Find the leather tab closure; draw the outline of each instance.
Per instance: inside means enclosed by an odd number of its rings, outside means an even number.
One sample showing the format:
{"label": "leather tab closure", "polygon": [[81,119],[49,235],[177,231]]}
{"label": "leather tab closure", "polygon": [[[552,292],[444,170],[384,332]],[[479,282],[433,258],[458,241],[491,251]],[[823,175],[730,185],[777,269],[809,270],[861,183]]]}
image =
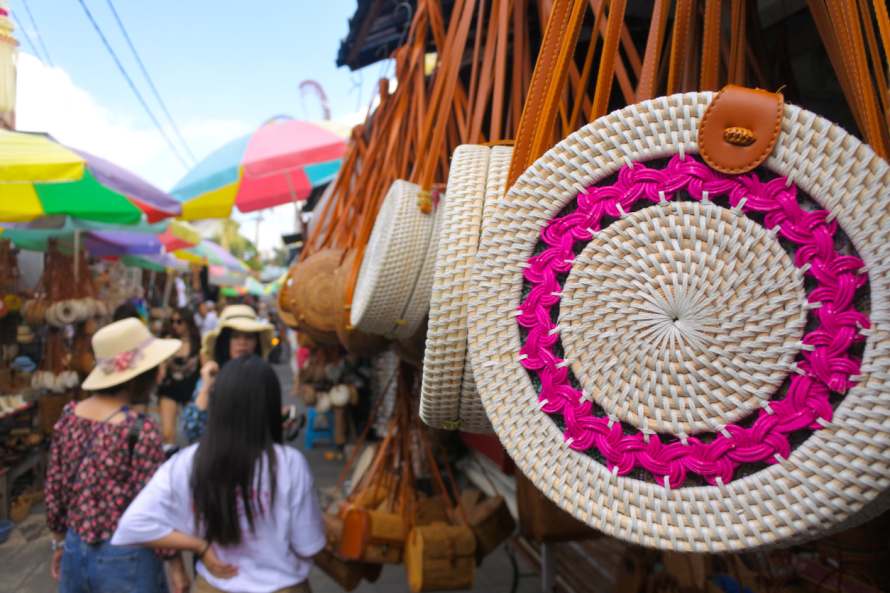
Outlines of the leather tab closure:
{"label": "leather tab closure", "polygon": [[758,89],[749,89],[727,84],[715,97],[706,110],[700,127],[698,139],[700,154],[711,167],[724,173],[735,174],[745,173],[762,163],[772,151],[780,134],[783,115],[784,99],[782,95]]}

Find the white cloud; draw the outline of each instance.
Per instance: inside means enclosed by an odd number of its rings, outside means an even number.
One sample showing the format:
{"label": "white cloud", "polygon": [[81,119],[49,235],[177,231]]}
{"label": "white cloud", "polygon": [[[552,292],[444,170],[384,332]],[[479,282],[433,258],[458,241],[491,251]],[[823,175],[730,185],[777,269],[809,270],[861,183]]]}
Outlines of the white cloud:
{"label": "white cloud", "polygon": [[[96,98],[77,86],[62,68],[48,68],[36,58],[21,52],[18,69],[17,109],[16,122],[18,130],[47,132],[64,144],[81,149],[112,161],[134,172],[160,188],[169,190],[186,172],[156,129],[137,127],[133,115],[114,112],[99,103]],[[225,120],[188,119],[177,122],[183,135],[198,159],[232,139],[250,132],[255,127],[234,118]]]}
{"label": "white cloud", "polygon": [[[18,130],[46,132],[62,143],[91,153],[114,162],[132,171],[162,189],[169,190],[186,172],[155,128],[138,128],[132,115],[118,113],[101,105],[96,98],[77,86],[62,68],[49,68],[29,54],[21,53],[18,70],[17,125]],[[201,159],[220,146],[255,129],[254,125],[233,118],[229,119],[191,119],[177,122],[183,135],[197,158]],[[296,216],[293,204],[288,204],[262,212],[259,248],[267,252],[281,245],[281,235],[294,232]],[[242,214],[235,210],[232,217],[241,223],[240,233],[252,240],[256,240],[256,213]],[[364,122],[364,113],[352,115],[361,118],[357,123]]]}

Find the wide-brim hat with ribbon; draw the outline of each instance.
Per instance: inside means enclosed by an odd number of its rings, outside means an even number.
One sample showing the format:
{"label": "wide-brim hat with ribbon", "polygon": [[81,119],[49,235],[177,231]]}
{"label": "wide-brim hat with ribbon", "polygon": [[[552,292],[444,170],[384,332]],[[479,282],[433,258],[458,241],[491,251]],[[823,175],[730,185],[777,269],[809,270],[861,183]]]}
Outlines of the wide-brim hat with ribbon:
{"label": "wide-brim hat with ribbon", "polygon": [[102,390],[122,384],[139,375],[159,365],[177,352],[182,344],[181,340],[155,338],[141,321],[133,318],[127,318],[108,325],[97,332],[92,339],[92,346],[96,361],[96,366],[81,386],[83,390],[90,391]]}
{"label": "wide-brim hat with ribbon", "polygon": [[205,356],[213,358],[217,339],[222,330],[228,328],[232,330],[248,333],[257,333],[260,345],[262,356],[267,356],[271,349],[274,336],[274,328],[271,324],[259,321],[255,310],[247,305],[229,305],[221,314],[218,328],[206,334],[203,339],[202,352]]}
{"label": "wide-brim hat with ribbon", "polygon": [[837,126],[768,92],[732,89],[720,93],[690,93],[646,101],[602,117],[560,142],[519,176],[482,233],[471,283],[468,344],[477,390],[498,437],[521,471],[548,497],[579,520],[607,534],[637,545],[688,552],[714,553],[786,546],[850,528],[886,510],[890,504],[890,383],[890,225],[885,197],[890,190],[890,166],[867,146]]}

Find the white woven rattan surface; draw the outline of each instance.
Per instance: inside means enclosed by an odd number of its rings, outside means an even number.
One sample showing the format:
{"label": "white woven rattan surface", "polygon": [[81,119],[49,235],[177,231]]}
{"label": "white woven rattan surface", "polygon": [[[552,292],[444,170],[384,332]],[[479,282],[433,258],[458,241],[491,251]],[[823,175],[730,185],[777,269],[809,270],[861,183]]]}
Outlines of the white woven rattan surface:
{"label": "white woven rattan surface", "polygon": [[[600,232],[577,258],[564,287],[559,324],[566,356],[586,395],[601,405],[611,418],[640,428],[683,437],[696,432],[722,432],[727,424],[738,422],[766,404],[792,370],[795,355],[800,351],[806,299],[802,273],[768,231],[746,217],[717,206],[685,202],[666,202],[664,207],[650,207],[629,215]],[[677,261],[674,255],[681,250],[701,256]]]}
{"label": "white woven rattan surface", "polygon": [[381,207],[364,253],[355,289],[351,312],[351,324],[364,331],[385,335],[406,337],[411,335],[403,318],[427,255],[427,248],[435,217],[421,212],[417,204],[419,186],[402,180],[398,180],[393,183]]}
{"label": "white woven rattan surface", "polygon": [[[786,104],[780,137],[763,167],[791,179],[834,217],[866,265],[871,292],[871,329],[868,333],[859,377],[834,411],[832,420],[775,463],[718,486],[668,487],[612,472],[588,455],[571,449],[559,427],[541,408],[528,371],[520,363],[521,338],[515,315],[522,298],[523,272],[546,224],[582,191],[629,163],[698,152],[696,130],[713,93],[692,93],[648,101],[604,116],[564,140],[528,169],[512,187],[483,232],[472,281],[477,291],[470,302],[468,340],[477,389],[497,435],[519,467],[545,494],[578,519],[610,535],[644,546],[695,552],[722,552],[786,546],[857,525],[890,507],[890,448],[890,309],[887,296],[890,282],[890,223],[886,202],[890,179],[890,167],[866,146],[837,126],[805,110]],[[764,398],[757,383],[772,384],[791,354],[785,337],[794,334],[799,278],[792,273],[786,286],[773,290],[792,312],[782,321],[775,311],[757,309],[774,327],[761,333],[773,342],[757,336],[736,336],[725,343],[755,346],[749,370],[756,375],[738,382],[751,390],[734,390],[740,407],[756,407]],[[646,372],[605,379],[607,371],[589,363],[597,340],[608,340],[588,325],[604,313],[585,309],[583,293],[594,284],[580,281],[583,274],[594,274],[600,265],[590,247],[584,261],[574,263],[573,310],[562,315],[577,328],[558,327],[563,340],[574,347],[579,359],[571,362],[586,390],[638,387]],[[724,421],[721,415],[743,413],[725,406],[725,398],[698,392],[697,400],[681,389],[676,395],[693,413],[662,416],[664,432]],[[651,387],[636,395],[637,409],[621,409],[622,399],[613,392],[597,394],[628,422],[648,425],[659,410],[680,411],[680,404],[661,401]],[[786,265],[778,254],[762,268],[778,280]],[[708,331],[707,321],[696,331],[716,339],[732,333]],[[747,288],[759,280],[749,269],[739,281]],[[768,236],[752,242],[771,253]],[[683,385],[679,375],[655,386]],[[645,246],[643,253],[649,257],[659,249]],[[756,291],[741,297],[756,303]],[[718,377],[730,367],[725,365],[711,376]],[[636,212],[624,218],[643,219]],[[647,210],[666,208],[654,203]]]}
{"label": "white woven rattan surface", "polygon": [[402,316],[405,323],[394,328],[393,333],[397,338],[410,338],[422,330],[421,325],[429,312],[439,238],[442,225],[442,214],[448,195],[442,195],[429,215],[433,219],[422,265],[410,297]]}
{"label": "white woven rattan surface", "polygon": [[[476,389],[475,380],[473,375],[471,358],[468,351],[465,356],[463,378],[461,383],[460,408],[461,430],[476,433],[492,433],[492,427]],[[506,189],[506,181],[514,147],[506,146],[496,146],[491,149],[490,155],[480,236],[491,219]],[[475,294],[477,287],[471,283],[470,290],[470,300],[476,298]]]}
{"label": "white woven rattan surface", "polygon": [[466,320],[471,274],[478,244],[489,162],[490,148],[484,146],[464,145],[457,148],[452,157],[444,208],[440,205],[442,223],[438,234],[437,251],[434,257],[435,264],[425,351],[419,416],[428,424],[437,428],[455,428],[454,424],[459,418],[459,402],[466,350]]}

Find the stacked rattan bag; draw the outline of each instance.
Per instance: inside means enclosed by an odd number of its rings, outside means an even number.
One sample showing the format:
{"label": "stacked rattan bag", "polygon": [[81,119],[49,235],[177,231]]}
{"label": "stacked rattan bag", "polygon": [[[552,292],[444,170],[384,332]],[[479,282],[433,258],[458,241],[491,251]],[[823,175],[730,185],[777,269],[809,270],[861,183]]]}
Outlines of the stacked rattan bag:
{"label": "stacked rattan bag", "polygon": [[432,266],[429,254],[436,252],[438,220],[442,205],[425,214],[416,204],[420,186],[398,179],[390,189],[379,212],[364,255],[355,288],[351,309],[351,324],[361,330],[394,338],[407,338],[413,335],[425,316],[432,284]]}
{"label": "stacked rattan bag", "polygon": [[[721,114],[712,92],[675,95],[638,104],[605,116],[565,139],[518,178],[484,231],[472,279],[480,289],[470,304],[470,349],[477,388],[497,434],[517,464],[536,486],[573,516],[606,533],[640,545],[696,552],[719,552],[788,545],[853,526],[887,509],[890,459],[886,446],[890,399],[885,378],[890,366],[890,242],[884,197],[890,188],[890,167],[869,148],[834,124],[765,92],[751,99],[728,90]],[[765,103],[757,118],[774,118],[770,125],[739,124],[738,104]],[[760,143],[746,165],[725,164],[750,141]]]}
{"label": "stacked rattan bag", "polygon": [[471,365],[466,357],[467,333],[467,311],[471,286],[471,275],[481,230],[493,211],[495,202],[503,194],[512,148],[504,146],[493,147],[466,145],[458,148],[453,155],[447,190],[447,203],[442,212],[442,221],[437,253],[424,361],[420,413],[425,423],[438,428],[459,429],[469,432],[491,432],[491,426],[476,393]]}

